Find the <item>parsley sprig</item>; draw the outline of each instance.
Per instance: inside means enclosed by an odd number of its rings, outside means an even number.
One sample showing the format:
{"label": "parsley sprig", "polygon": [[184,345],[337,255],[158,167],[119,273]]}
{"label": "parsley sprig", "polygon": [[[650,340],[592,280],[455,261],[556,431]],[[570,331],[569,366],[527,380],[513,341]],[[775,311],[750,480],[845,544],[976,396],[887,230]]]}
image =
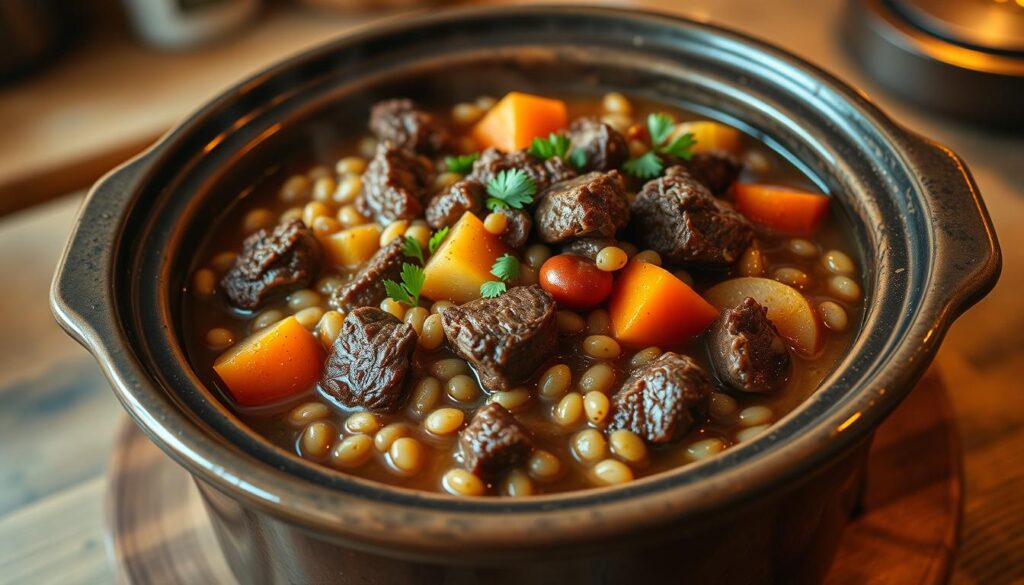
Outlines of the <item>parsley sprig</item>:
{"label": "parsley sprig", "polygon": [[401,284],[389,279],[384,281],[385,290],[388,296],[397,301],[403,302],[412,307],[418,306],[420,294],[425,280],[425,274],[423,268],[409,263],[403,263],[401,274]]}
{"label": "parsley sprig", "polygon": [[[403,263],[400,275],[402,279],[400,283],[388,278],[384,282],[385,291],[389,298],[405,303],[412,307],[418,306],[421,291],[425,281],[425,272],[422,266],[426,264],[426,260],[423,249],[418,240],[410,236],[406,236],[403,243],[403,252],[405,256],[418,260],[419,264]],[[434,233],[429,239],[427,248],[431,255],[436,251],[449,232],[447,225]]]}
{"label": "parsley sprig", "polygon": [[448,234],[450,227],[445,226],[434,232],[428,242],[428,249],[430,254],[434,254]]}
{"label": "parsley sprig", "polygon": [[446,169],[451,172],[463,175],[470,174],[473,164],[479,157],[479,153],[471,153],[469,154],[454,156],[446,156],[444,159]]}
{"label": "parsley sprig", "polygon": [[528,152],[535,157],[545,160],[555,157],[561,158],[565,158],[569,150],[570,144],[570,140],[565,134],[558,134],[551,132],[547,138],[535,137],[532,141]]}
{"label": "parsley sprig", "polygon": [[533,196],[536,192],[536,184],[524,170],[516,168],[499,172],[492,180],[488,182],[486,190],[489,197],[486,202],[486,207],[493,211],[499,209],[520,209],[533,202]]}
{"label": "parsley sprig", "polygon": [[413,258],[418,259],[421,265],[425,263],[425,260],[422,248],[418,240],[410,236],[406,236],[404,241],[403,252],[406,256]]}
{"label": "parsley sprig", "polygon": [[498,281],[489,281],[482,284],[480,288],[481,296],[485,298],[495,298],[505,293],[507,289],[507,283],[515,281],[519,278],[520,272],[520,263],[517,258],[508,254],[504,254],[495,261],[491,269],[491,274],[498,278]]}
{"label": "parsley sprig", "polygon": [[587,163],[586,151],[579,149],[570,149],[571,143],[570,138],[563,134],[550,133],[546,139],[538,137],[533,138],[528,152],[537,159],[546,160],[556,157],[564,159],[577,169],[583,169]]}
{"label": "parsley sprig", "polygon": [[664,155],[688,160],[693,156],[692,147],[697,143],[692,133],[683,133],[671,138],[676,132],[677,126],[672,117],[663,113],[651,113],[647,119],[647,128],[651,139],[652,149],[640,156],[629,160],[623,166],[624,170],[630,174],[642,179],[651,179],[661,174],[664,168]]}

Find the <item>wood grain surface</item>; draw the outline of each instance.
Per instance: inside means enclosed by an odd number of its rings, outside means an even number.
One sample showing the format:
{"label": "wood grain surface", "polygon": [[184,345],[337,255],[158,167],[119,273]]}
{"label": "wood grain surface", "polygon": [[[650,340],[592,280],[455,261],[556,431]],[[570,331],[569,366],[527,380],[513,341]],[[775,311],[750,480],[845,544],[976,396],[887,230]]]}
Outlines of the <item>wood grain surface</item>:
{"label": "wood grain surface", "polygon": [[[792,50],[858,87],[901,123],[954,149],[966,160],[988,205],[1005,253],[1002,280],[991,294],[953,326],[934,365],[946,384],[964,450],[964,521],[951,581],[958,585],[1019,585],[1024,583],[1024,368],[1024,217],[1024,136],[970,126],[935,114],[886,94],[846,53],[837,34],[843,19],[843,0],[811,2],[764,2],[756,0],[647,0],[621,4],[685,14],[731,26]],[[102,475],[120,411],[93,359],[55,327],[45,302],[49,281],[79,201],[75,195],[0,219],[0,267],[5,291],[0,311],[0,427],[0,583],[109,583],[113,575],[104,558],[101,506],[106,487]],[[0,196],[21,198],[21,206],[57,194],[71,184],[87,185],[103,168],[63,175],[84,158],[111,162],[195,108],[205,97],[266,63],[364,21],[366,16],[327,15],[288,8],[271,14],[251,30],[201,52],[167,54],[141,49],[124,37],[101,39],[45,73],[16,86],[0,88]]]}

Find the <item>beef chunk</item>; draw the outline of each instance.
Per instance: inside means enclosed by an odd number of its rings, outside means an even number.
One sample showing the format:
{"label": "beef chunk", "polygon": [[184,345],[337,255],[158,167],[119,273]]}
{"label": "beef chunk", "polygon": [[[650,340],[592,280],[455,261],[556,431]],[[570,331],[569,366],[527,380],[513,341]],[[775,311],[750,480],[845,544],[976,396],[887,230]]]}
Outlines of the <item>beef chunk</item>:
{"label": "beef chunk", "polygon": [[719,379],[738,390],[755,393],[771,392],[780,388],[786,381],[790,366],[790,357],[786,344],[771,321],[767,318],[767,309],[751,298],[746,298],[740,305],[723,313],[709,330],[708,345],[711,363]]}
{"label": "beef chunk", "polygon": [[494,148],[488,148],[482,152],[480,156],[474,163],[472,171],[466,178],[487,185],[499,172],[517,168],[521,169],[529,175],[536,185],[538,193],[552,184],[572,178],[576,176],[576,172],[559,157],[555,157],[542,161],[531,155],[525,150],[521,150],[511,153],[505,153]]}
{"label": "beef chunk", "polygon": [[695,153],[691,159],[682,163],[693,178],[705,186],[715,195],[721,195],[726,192],[737,179],[742,168],[742,163],[736,156],[724,151],[711,151]]}
{"label": "beef chunk", "polygon": [[618,241],[613,238],[585,237],[572,240],[562,247],[562,252],[581,256],[589,259],[595,261],[598,254],[603,248],[611,246],[619,246]]}
{"label": "beef chunk", "polygon": [[543,192],[535,213],[535,220],[539,236],[545,243],[555,243],[582,236],[601,237],[611,237],[629,221],[629,203],[618,172],[612,171],[607,173],[594,172],[553,185]]}
{"label": "beef chunk", "polygon": [[643,246],[657,251],[664,261],[702,267],[725,267],[736,261],[748,246],[753,236],[752,226],[744,217],[716,198],[680,166],[668,168],[665,176],[646,183],[631,205],[632,222],[631,227],[637,241]]}
{"label": "beef chunk", "polygon": [[619,168],[627,160],[629,153],[627,141],[617,130],[595,118],[582,118],[574,121],[569,128],[569,135],[573,150],[580,150],[585,153],[586,158],[585,171],[607,171]]}
{"label": "beef chunk", "polygon": [[351,311],[343,322],[341,330],[331,349],[319,382],[320,390],[343,406],[387,413],[400,409],[407,395],[405,382],[417,341],[414,329],[390,314],[375,307],[362,307]]}
{"label": "beef chunk", "polygon": [[272,232],[261,230],[247,237],[243,243],[243,250],[221,281],[221,285],[233,305],[241,309],[254,310],[265,300],[309,285],[316,276],[321,262],[322,253],[313,233],[298,219],[276,226]]}
{"label": "beef chunk", "polygon": [[490,391],[505,391],[529,377],[553,354],[557,346],[557,332],[554,300],[538,286],[513,287],[502,296],[491,299],[483,298],[445,310],[442,316],[442,325],[449,343],[458,355],[468,361],[475,369],[483,386]]}
{"label": "beef chunk", "polygon": [[509,247],[518,249],[524,246],[528,239],[533,222],[531,216],[526,210],[509,209],[498,211],[506,216],[507,222],[505,230],[501,233],[500,238]]}
{"label": "beef chunk", "polygon": [[378,250],[362,268],[347,282],[333,293],[333,299],[334,305],[346,311],[356,307],[369,306],[377,307],[387,296],[383,282],[388,279],[400,281],[401,267],[405,260],[402,238],[397,238]]}
{"label": "beef chunk", "polygon": [[356,202],[360,212],[383,223],[388,223],[400,219],[412,219],[423,214],[423,199],[430,183],[432,168],[430,161],[411,152],[383,142],[378,148],[363,177],[363,191]]}
{"label": "beef chunk", "polygon": [[701,367],[689,357],[671,352],[665,352],[661,357],[635,370],[613,397],[610,430],[627,429],[653,444],[668,443],[679,439],[705,416],[713,384]]}
{"label": "beef chunk", "polygon": [[410,99],[393,99],[379,102],[371,108],[369,127],[381,142],[389,142],[397,147],[423,154],[436,154],[450,151],[453,143],[451,133],[430,114],[418,109]]}
{"label": "beef chunk", "polygon": [[485,190],[483,185],[475,181],[469,180],[462,180],[451,186],[448,190],[433,197],[426,208],[425,217],[429,226],[434,230],[453,225],[468,211],[480,216],[484,210]]}
{"label": "beef chunk", "polygon": [[508,410],[496,403],[491,403],[479,409],[468,425],[462,432],[459,439],[460,452],[464,465],[473,473],[484,478],[492,478],[507,470],[523,463],[532,451],[532,441],[527,431]]}

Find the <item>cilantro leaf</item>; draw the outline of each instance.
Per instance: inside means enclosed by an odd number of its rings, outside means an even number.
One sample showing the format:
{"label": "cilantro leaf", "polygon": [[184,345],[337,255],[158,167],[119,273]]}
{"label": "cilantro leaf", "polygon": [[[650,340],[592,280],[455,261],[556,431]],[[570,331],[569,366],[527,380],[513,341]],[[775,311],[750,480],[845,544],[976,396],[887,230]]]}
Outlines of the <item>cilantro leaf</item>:
{"label": "cilantro leaf", "polygon": [[696,143],[693,133],[686,133],[679,135],[666,146],[659,149],[660,152],[687,160],[691,159],[694,154],[690,151]]}
{"label": "cilantro leaf", "polygon": [[520,272],[520,261],[515,257],[508,254],[504,254],[495,261],[491,269],[491,274],[506,282],[514,281],[518,279]]}
{"label": "cilantro leaf", "polygon": [[659,156],[653,151],[649,151],[642,156],[628,160],[623,165],[623,169],[628,173],[640,179],[651,179],[660,175],[663,169],[663,163]]}
{"label": "cilantro leaf", "polygon": [[402,285],[390,279],[384,280],[384,285],[386,293],[392,299],[412,305],[412,299]]}
{"label": "cilantro leaf", "polygon": [[505,293],[506,291],[506,285],[504,282],[496,281],[489,281],[482,284],[480,288],[481,296],[485,298],[495,298]]}
{"label": "cilantro leaf", "polygon": [[404,241],[403,252],[406,256],[413,258],[418,259],[421,265],[425,262],[424,256],[421,245],[419,244],[418,240],[410,236],[406,236]]}
{"label": "cilantro leaf", "polygon": [[578,148],[572,150],[567,159],[572,166],[578,170],[581,170],[587,166],[587,152]]}
{"label": "cilantro leaf", "polygon": [[647,125],[652,145],[656,147],[662,145],[670,136],[675,126],[674,120],[669,115],[662,113],[653,113],[648,116]]}
{"label": "cilantro leaf", "polygon": [[552,133],[545,139],[538,137],[533,138],[529,151],[530,154],[540,159],[545,160],[555,157],[564,158],[568,151],[570,144],[569,138],[563,134]]}
{"label": "cilantro leaf", "polygon": [[447,235],[450,228],[445,226],[434,232],[428,242],[428,250],[430,254],[435,253]]}
{"label": "cilantro leaf", "polygon": [[412,307],[418,306],[420,293],[425,280],[425,274],[422,268],[413,264],[403,263],[401,274],[402,283],[400,284],[390,279],[384,281],[385,290],[388,296],[397,301],[403,302]]}
{"label": "cilantro leaf", "polygon": [[491,210],[515,208],[519,210],[533,201],[533,196],[536,192],[536,183],[521,169],[511,169],[499,172],[487,185],[487,192],[489,196],[486,202],[487,208]]}
{"label": "cilantro leaf", "polygon": [[451,172],[463,175],[465,175],[471,172],[473,164],[479,157],[479,153],[472,153],[458,156],[446,156],[444,159],[446,169]]}

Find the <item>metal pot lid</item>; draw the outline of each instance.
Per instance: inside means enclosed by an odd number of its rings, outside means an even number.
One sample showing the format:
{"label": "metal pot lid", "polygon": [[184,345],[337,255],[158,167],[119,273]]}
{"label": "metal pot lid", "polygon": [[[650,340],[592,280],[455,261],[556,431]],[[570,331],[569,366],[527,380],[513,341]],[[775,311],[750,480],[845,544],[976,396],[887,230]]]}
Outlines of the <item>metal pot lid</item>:
{"label": "metal pot lid", "polygon": [[870,74],[890,90],[908,99],[969,120],[998,124],[1003,127],[1024,127],[1024,25],[1024,0],[849,0],[845,29],[847,43]]}

